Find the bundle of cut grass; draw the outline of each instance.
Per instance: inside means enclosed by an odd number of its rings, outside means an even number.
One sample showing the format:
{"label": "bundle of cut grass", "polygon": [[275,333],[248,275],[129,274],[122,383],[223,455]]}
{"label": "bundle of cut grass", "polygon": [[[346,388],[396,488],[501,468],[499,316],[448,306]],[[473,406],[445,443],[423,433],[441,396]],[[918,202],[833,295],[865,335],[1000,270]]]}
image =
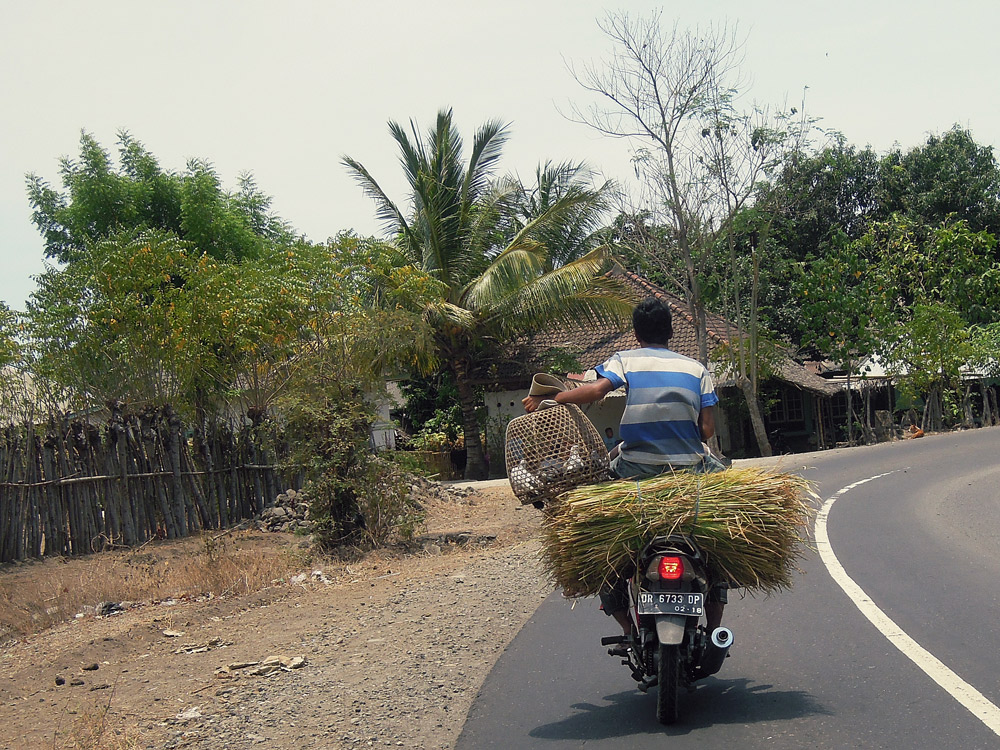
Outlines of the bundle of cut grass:
{"label": "bundle of cut grass", "polygon": [[736,582],[749,590],[770,593],[791,586],[791,576],[805,540],[805,530],[812,511],[805,498],[813,493],[802,477],[755,468],[730,468],[723,472],[697,475],[689,472],[675,472],[644,480],[621,480],[581,487],[563,494],[543,522],[543,565],[568,597],[595,595],[606,583],[627,572],[637,554],[653,537],[682,532],[693,537],[704,553],[712,580]]}

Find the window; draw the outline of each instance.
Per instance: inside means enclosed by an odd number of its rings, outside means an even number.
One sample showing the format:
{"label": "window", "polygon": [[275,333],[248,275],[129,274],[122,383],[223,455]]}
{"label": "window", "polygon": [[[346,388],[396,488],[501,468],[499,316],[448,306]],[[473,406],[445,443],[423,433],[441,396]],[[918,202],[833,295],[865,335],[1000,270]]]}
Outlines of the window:
{"label": "window", "polygon": [[831,399],[831,415],[834,420],[846,420],[847,416],[847,396],[846,392],[839,393]]}
{"label": "window", "polygon": [[781,392],[779,400],[774,403],[769,415],[770,421],[774,423],[781,423],[802,422],[804,418],[803,400],[801,391],[794,389],[786,389]]}

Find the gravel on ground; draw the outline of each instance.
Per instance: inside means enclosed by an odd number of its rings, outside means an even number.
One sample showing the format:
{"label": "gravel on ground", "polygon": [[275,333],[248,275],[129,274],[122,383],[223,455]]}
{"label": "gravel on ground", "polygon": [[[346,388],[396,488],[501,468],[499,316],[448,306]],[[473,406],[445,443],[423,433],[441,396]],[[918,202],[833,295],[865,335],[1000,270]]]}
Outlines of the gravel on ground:
{"label": "gravel on ground", "polygon": [[[453,748],[477,691],[497,658],[552,588],[538,564],[538,511],[518,504],[505,481],[426,498],[427,528],[407,553],[386,549],[351,563],[332,563],[248,596],[152,603],[105,616],[86,615],[26,639],[0,646],[0,747],[9,749],[79,747],[69,739],[83,721],[104,721],[111,732],[126,732],[135,742],[105,747],[204,748],[212,750],[393,747]],[[288,535],[268,534],[277,546],[298,543]]]}

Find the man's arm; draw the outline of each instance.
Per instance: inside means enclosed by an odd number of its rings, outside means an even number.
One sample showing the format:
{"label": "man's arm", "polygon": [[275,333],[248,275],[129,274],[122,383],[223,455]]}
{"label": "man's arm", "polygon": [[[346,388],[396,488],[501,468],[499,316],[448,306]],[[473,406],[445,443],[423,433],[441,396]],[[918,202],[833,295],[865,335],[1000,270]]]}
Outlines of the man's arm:
{"label": "man's arm", "polygon": [[[609,379],[601,377],[594,381],[590,382],[576,388],[556,393],[551,399],[561,404],[575,404],[580,405],[592,403],[599,400],[608,394],[613,388],[613,384]],[[546,397],[529,396],[521,400],[526,412],[530,413],[536,410]]]}
{"label": "man's arm", "polygon": [[706,407],[702,407],[699,413],[698,424],[702,440],[706,442],[715,435],[714,405]]}

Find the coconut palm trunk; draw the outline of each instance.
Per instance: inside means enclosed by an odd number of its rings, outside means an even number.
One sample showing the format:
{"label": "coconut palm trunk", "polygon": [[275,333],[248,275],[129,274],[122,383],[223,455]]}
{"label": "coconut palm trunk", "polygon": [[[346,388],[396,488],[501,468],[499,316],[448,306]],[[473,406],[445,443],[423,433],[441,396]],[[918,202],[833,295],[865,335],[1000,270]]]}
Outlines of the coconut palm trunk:
{"label": "coconut palm trunk", "polygon": [[451,368],[455,381],[461,408],[466,462],[464,476],[465,480],[480,480],[487,479],[489,474],[489,467],[486,458],[476,413],[478,405],[475,390],[470,381],[467,364],[463,362],[455,362]]}

